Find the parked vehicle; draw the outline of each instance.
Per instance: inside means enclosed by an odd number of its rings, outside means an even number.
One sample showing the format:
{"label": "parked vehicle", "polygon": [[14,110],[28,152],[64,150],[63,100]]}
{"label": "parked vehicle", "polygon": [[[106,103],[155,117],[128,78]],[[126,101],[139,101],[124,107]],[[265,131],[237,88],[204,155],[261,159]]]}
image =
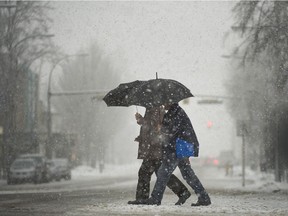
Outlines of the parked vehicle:
{"label": "parked vehicle", "polygon": [[7,184],[12,184],[25,182],[29,182],[40,183],[42,178],[42,175],[41,170],[37,165],[33,159],[28,158],[26,159],[16,159],[11,165],[9,171],[7,180]]}
{"label": "parked vehicle", "polygon": [[37,168],[39,168],[41,171],[41,182],[49,182],[51,180],[51,176],[50,171],[48,167],[47,158],[44,156],[40,154],[26,154],[18,156],[20,157],[18,158],[22,159],[33,159],[35,161]]}
{"label": "parked vehicle", "polygon": [[51,175],[51,179],[58,181],[62,180],[60,179],[71,180],[71,167],[69,163],[68,159],[64,158],[55,158],[57,159],[53,159],[48,162],[49,164],[50,171]]}

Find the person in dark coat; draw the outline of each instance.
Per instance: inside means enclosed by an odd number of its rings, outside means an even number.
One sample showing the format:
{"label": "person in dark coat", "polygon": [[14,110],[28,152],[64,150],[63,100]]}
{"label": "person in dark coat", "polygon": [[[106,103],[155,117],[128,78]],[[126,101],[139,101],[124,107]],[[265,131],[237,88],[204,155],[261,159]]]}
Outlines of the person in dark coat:
{"label": "person in dark coat", "polygon": [[[147,108],[145,113],[144,118],[138,113],[134,114],[138,124],[141,125],[140,134],[135,140],[139,142],[138,155],[138,159],[143,159],[141,166],[138,172],[138,180],[136,192],[136,200],[127,202],[129,204],[141,204],[143,200],[149,199],[150,189],[150,185],[151,177],[154,172],[157,174],[158,169],[161,165],[162,153],[162,148],[160,138],[160,128],[161,122],[163,118],[164,113],[164,109],[160,107],[153,108]],[[176,176],[172,174],[168,180],[167,185],[179,198],[175,205],[182,205],[191,195],[187,188]]]}
{"label": "person in dark coat", "polygon": [[191,167],[188,157],[181,158],[177,158],[176,153],[176,139],[179,138],[194,144],[194,156],[198,156],[199,148],[199,144],[193,127],[189,118],[183,109],[176,103],[174,104],[169,104],[165,105],[165,109],[168,110],[163,119],[161,131],[164,136],[162,148],[163,152],[163,156],[162,163],[158,171],[157,178],[153,191],[150,198],[142,202],[142,204],[155,205],[160,205],[162,200],[165,189],[170,177],[178,165],[180,170],[183,177],[191,188],[193,189],[199,199],[196,203],[192,203],[192,206],[206,206],[211,204],[210,198],[203,186]]}

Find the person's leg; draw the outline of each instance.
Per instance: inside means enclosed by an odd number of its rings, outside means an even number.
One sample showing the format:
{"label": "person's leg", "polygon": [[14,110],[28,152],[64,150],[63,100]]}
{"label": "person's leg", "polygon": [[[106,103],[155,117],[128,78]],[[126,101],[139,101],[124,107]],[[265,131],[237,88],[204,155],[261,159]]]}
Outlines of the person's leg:
{"label": "person's leg", "polygon": [[[179,200],[174,204],[176,205],[180,205],[184,204],[187,199],[191,196],[191,194],[185,185],[173,174],[172,174],[169,179],[167,184],[168,188],[170,188],[179,198]],[[161,161],[159,159],[159,163],[157,163],[155,168],[156,168],[155,172],[157,176],[157,171],[158,171],[161,165]]]}
{"label": "person's leg", "polygon": [[149,161],[145,160],[143,160],[138,172],[138,180],[136,190],[136,200],[130,201],[128,201],[128,204],[136,205],[141,204],[141,200],[144,200],[148,198],[149,196],[150,189],[150,185],[151,175],[147,171],[148,168],[149,170]]}
{"label": "person's leg", "polygon": [[191,194],[185,185],[173,174],[170,177],[168,182],[167,185],[179,198],[175,205],[181,205],[185,203],[187,199],[191,196]]}
{"label": "person's leg", "polygon": [[171,189],[179,198],[183,193],[188,191],[187,187],[173,174],[172,174],[169,179],[167,185],[167,187]]}
{"label": "person's leg", "polygon": [[199,204],[197,205],[210,205],[211,203],[210,197],[209,196],[202,184],[194,172],[191,166],[188,158],[186,158],[181,160],[180,159],[178,166],[180,170],[183,177],[186,181],[191,187],[194,191],[198,197],[198,201],[195,205]]}
{"label": "person's leg", "polygon": [[[172,159],[168,160],[163,160],[163,161],[157,173],[157,179],[152,192],[151,195],[151,200],[155,203],[151,203],[153,204],[161,204],[161,200],[162,200],[165,189],[170,177],[177,166],[178,164],[178,160],[176,159]],[[149,202],[146,204],[151,204]]]}
{"label": "person's leg", "polygon": [[136,192],[136,200],[148,199],[149,197],[150,189],[150,185],[151,177],[153,173],[155,170],[154,162],[150,160],[144,159],[138,172],[138,180]]}

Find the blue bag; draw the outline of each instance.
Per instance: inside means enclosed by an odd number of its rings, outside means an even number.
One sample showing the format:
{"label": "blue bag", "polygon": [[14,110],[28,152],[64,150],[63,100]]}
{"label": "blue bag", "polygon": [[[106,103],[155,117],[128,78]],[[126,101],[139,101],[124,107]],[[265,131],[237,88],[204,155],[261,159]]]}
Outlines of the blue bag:
{"label": "blue bag", "polygon": [[186,141],[179,138],[177,138],[176,141],[176,154],[177,158],[182,158],[187,157],[194,156],[194,144],[192,143],[190,143]]}

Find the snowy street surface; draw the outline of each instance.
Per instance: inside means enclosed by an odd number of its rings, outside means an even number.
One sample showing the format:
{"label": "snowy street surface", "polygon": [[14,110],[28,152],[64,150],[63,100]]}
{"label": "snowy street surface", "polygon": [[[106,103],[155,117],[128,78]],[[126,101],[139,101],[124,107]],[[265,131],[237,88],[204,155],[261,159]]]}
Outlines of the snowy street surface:
{"label": "snowy street surface", "polygon": [[[0,182],[0,215],[3,216],[43,216],[50,215],[73,216],[88,216],[92,215],[97,216],[117,216],[125,215],[154,216],[191,215],[196,216],[207,215],[212,216],[233,215],[255,215],[288,216],[288,185],[284,183],[275,183],[272,176],[260,174],[247,170],[247,177],[245,189],[241,185],[241,178],[236,167],[233,176],[225,176],[224,170],[213,167],[193,167],[196,173],[211,196],[212,201],[212,205],[207,207],[190,207],[191,203],[196,201],[196,197],[192,192],[192,195],[183,206],[174,206],[177,198],[168,188],[165,192],[161,206],[128,205],[127,201],[134,199],[137,180],[137,172],[140,164],[133,164],[124,166],[106,166],[103,173],[99,173],[98,169],[94,169],[87,167],[78,167],[72,171],[72,181],[51,182],[51,183],[35,185],[31,184],[8,185],[3,181]],[[178,170],[174,173],[182,180]],[[155,177],[153,177],[152,188],[153,188]]]}

